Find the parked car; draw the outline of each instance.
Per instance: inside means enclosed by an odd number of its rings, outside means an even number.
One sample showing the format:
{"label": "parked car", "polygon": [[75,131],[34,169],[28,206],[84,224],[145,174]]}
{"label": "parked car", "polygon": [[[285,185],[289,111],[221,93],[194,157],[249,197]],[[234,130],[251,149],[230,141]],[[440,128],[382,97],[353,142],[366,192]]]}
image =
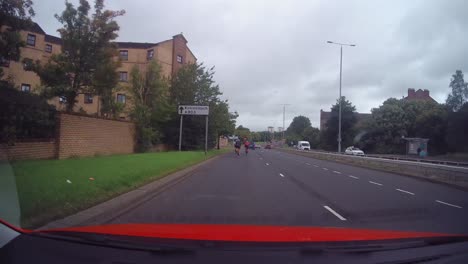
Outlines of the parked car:
{"label": "parked car", "polygon": [[264,148],[267,149],[271,149],[271,147],[272,149],[271,144],[266,144]]}
{"label": "parked car", "polygon": [[307,141],[298,141],[297,148],[297,149],[302,150],[310,150],[310,143]]}
{"label": "parked car", "polygon": [[365,155],[363,151],[358,148],[351,146],[349,147],[345,150],[345,154],[350,155],[360,156],[364,156]]}
{"label": "parked car", "polygon": [[256,145],[253,141],[249,146],[249,149],[255,150],[256,149]]}

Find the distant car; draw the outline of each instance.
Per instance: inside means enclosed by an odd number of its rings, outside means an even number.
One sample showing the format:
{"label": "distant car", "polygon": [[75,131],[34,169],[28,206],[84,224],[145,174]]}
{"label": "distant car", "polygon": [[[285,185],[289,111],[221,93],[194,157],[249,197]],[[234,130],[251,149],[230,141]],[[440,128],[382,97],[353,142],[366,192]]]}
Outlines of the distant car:
{"label": "distant car", "polygon": [[271,149],[271,147],[272,149],[271,144],[266,144],[264,148],[267,149]]}
{"label": "distant car", "polygon": [[249,149],[255,150],[256,148],[256,144],[255,143],[251,143],[249,146]]}
{"label": "distant car", "polygon": [[345,150],[345,154],[350,155],[359,156],[363,156],[365,155],[363,151],[358,148],[352,146],[350,147],[349,147]]}
{"label": "distant car", "polygon": [[261,147],[261,145],[256,144],[255,147],[255,149],[260,149]]}

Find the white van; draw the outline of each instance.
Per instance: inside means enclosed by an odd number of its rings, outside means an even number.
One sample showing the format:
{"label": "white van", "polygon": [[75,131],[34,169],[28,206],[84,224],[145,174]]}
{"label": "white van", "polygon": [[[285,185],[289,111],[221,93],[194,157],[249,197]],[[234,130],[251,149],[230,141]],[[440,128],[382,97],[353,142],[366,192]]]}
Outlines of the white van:
{"label": "white van", "polygon": [[310,150],[310,143],[307,141],[298,141],[297,145],[297,149],[302,150]]}

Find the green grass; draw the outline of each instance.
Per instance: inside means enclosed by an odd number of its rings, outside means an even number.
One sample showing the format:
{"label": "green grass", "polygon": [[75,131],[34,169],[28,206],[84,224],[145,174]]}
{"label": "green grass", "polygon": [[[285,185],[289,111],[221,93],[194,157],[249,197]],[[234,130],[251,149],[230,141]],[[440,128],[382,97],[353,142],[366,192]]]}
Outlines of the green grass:
{"label": "green grass", "polygon": [[[205,160],[204,152],[166,152],[162,153],[151,153],[61,160],[26,161],[13,163],[12,165],[16,180],[21,210],[21,218],[22,226],[28,228],[37,227],[50,221],[69,215],[97,204],[176,171]],[[209,152],[207,158],[228,151],[226,150],[215,150]],[[95,181],[90,180],[91,176]],[[67,183],[68,179],[72,183]]]}

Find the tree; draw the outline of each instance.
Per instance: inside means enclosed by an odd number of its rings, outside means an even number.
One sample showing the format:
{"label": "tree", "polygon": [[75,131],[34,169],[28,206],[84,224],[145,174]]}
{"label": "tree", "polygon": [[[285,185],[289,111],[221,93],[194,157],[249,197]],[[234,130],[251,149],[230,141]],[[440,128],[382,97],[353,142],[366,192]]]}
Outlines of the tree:
{"label": "tree", "polygon": [[0,82],[0,142],[12,145],[18,140],[25,139],[53,138],[55,134],[55,108],[47,103],[42,97],[32,93],[25,93],[15,89],[12,85],[8,85],[4,82]]}
{"label": "tree", "polygon": [[449,112],[447,119],[447,129],[446,138],[448,151],[453,152],[468,152],[468,139],[466,135],[468,135],[468,103],[466,103],[456,112]]}
{"label": "tree", "polygon": [[129,90],[131,95],[129,99],[133,103],[130,117],[136,122],[136,150],[139,152],[145,152],[154,144],[160,142],[162,135],[162,125],[169,120],[172,109],[169,103],[169,93],[167,80],[163,76],[161,66],[155,61],[151,61],[144,71],[140,71],[139,67],[135,65],[132,69],[130,74],[131,80]]}
{"label": "tree", "polygon": [[[356,110],[354,106],[343,96],[341,99],[342,111],[341,126],[342,142],[342,146],[352,145],[354,140],[355,132],[354,126],[357,120],[356,115]],[[339,120],[339,100],[337,100],[336,104],[332,106],[330,119],[327,121],[325,130],[321,131],[322,147],[326,149],[333,150],[337,148],[338,140],[337,142],[339,128],[338,124]]]}
{"label": "tree", "polygon": [[250,129],[246,128],[241,125],[237,127],[235,131],[235,135],[239,137],[240,139],[244,139],[245,138],[249,139],[251,138]]}
{"label": "tree", "polygon": [[[214,147],[219,137],[220,133],[230,131],[237,114],[229,114],[227,101],[220,100],[221,93],[219,87],[214,80],[214,67],[207,69],[202,63],[192,64],[184,65],[172,79],[170,92],[171,104],[174,105],[171,119],[165,126],[165,138],[166,142],[172,145],[177,145],[179,137],[179,116],[176,110],[176,105],[206,105],[210,106],[209,121],[208,148]],[[183,120],[183,129],[182,144],[185,149],[203,149],[205,144],[205,118],[198,116],[192,116],[186,115]]]}
{"label": "tree", "polygon": [[445,138],[447,126],[447,112],[445,106],[436,103],[431,101],[408,101],[391,98],[384,102],[382,106],[372,109],[372,117],[365,126],[367,133],[363,138],[361,147],[370,152],[404,154],[406,142],[401,138],[408,137],[413,137],[428,138],[430,147],[429,150],[432,153],[445,153],[447,147]]}
{"label": "tree", "polygon": [[446,100],[446,103],[451,110],[454,111],[458,111],[464,104],[464,103],[468,101],[468,84],[464,80],[464,76],[461,70],[457,70],[455,74],[453,75],[449,86],[452,90],[450,94],[448,96]]}
{"label": "tree", "polygon": [[286,132],[289,134],[291,134],[302,135],[305,129],[311,127],[311,124],[310,119],[304,116],[298,116],[294,117],[292,122],[289,127],[288,127]]}
{"label": "tree", "polygon": [[[72,3],[66,2],[66,7],[61,15],[55,15],[56,19],[64,26],[58,30],[62,40],[62,53],[52,56],[44,66],[38,60],[32,69],[39,75],[44,86],[44,94],[48,96],[61,96],[66,99],[66,111],[73,111],[77,95],[81,92],[90,92],[102,95],[104,100],[109,100],[109,90],[114,90],[117,76],[115,70],[119,65],[112,60],[116,53],[116,45],[110,42],[117,38],[118,25],[114,18],[123,15],[124,11],[116,11],[104,10],[104,0],[95,0],[94,14],[88,15],[91,8],[87,0],[81,0],[79,5],[76,9]],[[107,106],[112,104],[108,101],[103,103],[105,111],[109,111]],[[111,76],[104,78],[107,74]]]}
{"label": "tree", "polygon": [[[0,62],[4,61],[19,61],[20,57],[20,48],[26,46],[20,35],[19,30],[29,27],[32,23],[31,19],[35,14],[35,13],[32,7],[34,3],[30,0],[0,0],[0,29],[2,29],[0,33]],[[3,70],[0,66],[0,80],[3,76]]]}
{"label": "tree", "polygon": [[318,128],[312,127],[308,127],[303,131],[302,136],[303,140],[308,141],[309,141],[311,148],[318,148],[320,141],[320,131]]}

